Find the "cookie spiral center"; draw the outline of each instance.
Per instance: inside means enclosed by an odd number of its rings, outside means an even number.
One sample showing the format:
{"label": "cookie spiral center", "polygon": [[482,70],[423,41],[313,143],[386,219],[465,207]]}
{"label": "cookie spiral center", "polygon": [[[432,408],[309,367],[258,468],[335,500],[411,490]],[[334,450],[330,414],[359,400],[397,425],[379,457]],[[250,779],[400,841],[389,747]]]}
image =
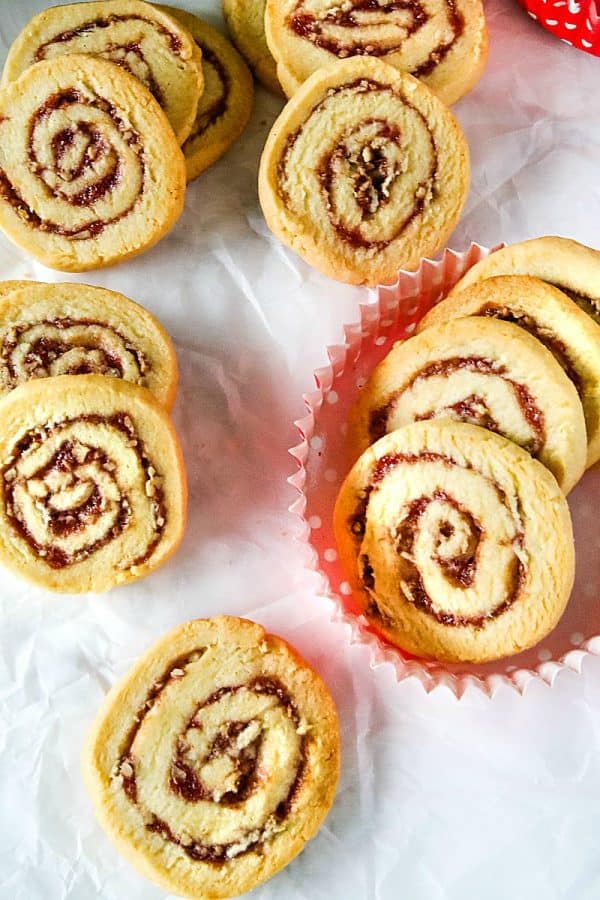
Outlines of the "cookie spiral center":
{"label": "cookie spiral center", "polygon": [[[6,171],[0,170],[0,194],[31,227],[74,240],[87,240],[98,235],[107,227],[126,217],[138,203],[144,191],[145,163],[139,135],[123,120],[112,103],[94,93],[72,88],[59,91],[50,96],[32,113],[26,134],[26,151],[28,178],[24,179],[21,173],[16,180],[23,185],[18,188]],[[65,223],[67,209],[69,224]]]}
{"label": "cookie spiral center", "polygon": [[[118,414],[110,418],[90,415],[37,429],[25,435],[14,449],[9,462],[2,470],[5,510],[9,525],[37,557],[53,568],[63,568],[81,561],[125,534],[132,520],[136,521],[141,531],[139,539],[123,550],[123,555],[119,562],[124,568],[142,563],[153,551],[160,539],[166,520],[165,507],[160,478],[147,459],[128,416]],[[127,476],[121,474],[124,466]]]}
{"label": "cookie spiral center", "polygon": [[101,374],[141,383],[149,367],[144,354],[139,348],[134,347],[115,329],[104,323],[88,319],[80,320],[62,318],[38,322],[26,323],[8,329],[1,337],[0,363],[0,376],[3,383],[8,389],[32,378],[71,374]]}
{"label": "cookie spiral center", "polygon": [[400,48],[405,40],[430,19],[422,3],[416,0],[357,0],[336,3],[328,2],[317,4],[301,0],[287,20],[289,26],[296,35],[341,58],[363,54],[377,56],[384,55]]}
{"label": "cookie spiral center", "polygon": [[183,659],[176,660],[153,686],[139,711],[127,737],[114,773],[129,801],[139,809],[148,830],[183,848],[192,859],[219,864],[257,848],[283,829],[303,779],[308,745],[296,707],[282,683],[276,677],[259,677],[242,684],[221,688],[199,703],[193,699],[196,693],[194,673],[205,650],[201,649]]}
{"label": "cookie spiral center", "polygon": [[382,56],[392,53],[405,53],[412,73],[417,76],[429,75],[445,58],[464,31],[464,19],[453,0],[445,0],[422,2],[418,0],[331,0],[300,0],[287,17],[286,26],[299,38],[342,59],[359,55]]}
{"label": "cookie spiral center", "polygon": [[[527,564],[522,527],[514,498],[472,466],[435,453],[425,452],[414,455],[396,454],[382,457],[374,466],[368,491],[349,524],[360,546],[359,567],[362,582],[372,599],[367,613],[376,619],[392,621],[398,596],[444,625],[481,627],[507,610],[517,599],[527,577]],[[423,492],[423,485],[431,485],[431,490]]]}
{"label": "cookie spiral center", "polygon": [[[305,196],[311,188],[307,182],[316,178],[322,216],[346,245],[369,252],[385,249],[418,219],[435,195],[438,160],[435,142],[424,116],[399,93],[388,86],[369,79],[362,79],[329,89],[324,99],[315,106],[302,126],[290,135],[278,166],[278,189],[283,202],[292,207],[301,218],[305,211]],[[323,228],[315,209],[313,214],[316,229]],[[384,103],[387,108],[385,117],[381,114]],[[325,137],[326,150],[320,152]]]}

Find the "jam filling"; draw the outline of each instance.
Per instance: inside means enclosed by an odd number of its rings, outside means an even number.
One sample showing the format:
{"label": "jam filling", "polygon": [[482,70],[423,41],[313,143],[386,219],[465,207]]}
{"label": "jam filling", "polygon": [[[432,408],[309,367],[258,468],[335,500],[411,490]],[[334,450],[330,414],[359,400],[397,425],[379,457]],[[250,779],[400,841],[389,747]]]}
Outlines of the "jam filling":
{"label": "jam filling", "polygon": [[[378,211],[390,202],[390,193],[402,167],[393,163],[390,156],[390,149],[394,148],[400,153],[402,136],[398,125],[380,119],[366,118],[357,125],[350,127],[340,135],[335,145],[323,155],[316,170],[328,218],[333,229],[344,242],[355,249],[368,249],[383,250],[400,236],[423,211],[428,197],[434,194],[438,163],[437,148],[424,116],[403,96],[389,86],[370,79],[359,79],[353,82],[329,89],[326,96],[311,111],[309,118],[323,110],[333,97],[343,93],[355,94],[358,98],[362,94],[376,92],[386,93],[398,99],[421,119],[430,137],[433,164],[425,180],[416,187],[412,208],[402,221],[398,222],[392,235],[388,239],[372,241],[365,237],[360,227],[347,227],[336,208],[334,187],[341,170],[347,170],[352,184],[353,194],[363,222],[369,222]],[[297,130],[289,135],[278,163],[278,191],[284,203],[288,206],[291,199],[286,187],[290,157],[295,145],[306,127],[307,119]],[[360,131],[371,128],[372,134],[361,139]]]}
{"label": "jam filling", "polygon": [[111,14],[105,17],[91,20],[72,29],[59,33],[49,40],[39,45],[34,56],[35,62],[45,59],[47,49],[53,45],[69,42],[79,37],[88,35],[96,29],[105,29],[115,24],[124,23],[133,23],[148,25],[165,39],[170,51],[176,55],[180,56],[183,48],[180,38],[161,23],[133,14],[126,15],[118,14]]}
{"label": "jam filling", "polygon": [[227,112],[229,96],[231,89],[231,78],[226,68],[216,54],[209,47],[196,41],[202,52],[203,62],[209,65],[215,72],[219,82],[219,93],[206,109],[202,109],[202,97],[199,106],[199,111],[192,132],[184,144],[184,148],[201,135]]}
{"label": "jam filling", "polygon": [[108,59],[136,77],[147,87],[160,105],[164,105],[164,97],[139,43],[131,42],[126,44],[109,44],[101,56]]}
{"label": "jam filling", "polygon": [[[295,704],[281,682],[273,677],[259,677],[246,684],[221,688],[197,705],[183,732],[175,739],[168,783],[169,790],[190,803],[206,801],[230,807],[241,806],[260,786],[258,762],[263,736],[263,730],[259,720],[251,719],[247,721],[229,720],[222,723],[205,756],[199,760],[186,755],[188,749],[185,736],[191,729],[202,728],[198,718],[200,712],[225,697],[244,691],[276,697],[295,727],[300,727],[300,719]],[[161,699],[163,693],[170,683],[185,677],[187,667],[201,658],[206,649],[202,648],[175,660],[152,686],[144,702],[138,710],[121,749],[119,759],[114,771],[121,775],[123,790],[132,804],[139,806],[135,764],[134,743],[146,717]],[[268,838],[266,831],[268,822],[244,836],[239,843],[207,844],[203,839],[177,835],[165,821],[154,814],[144,810],[147,830],[180,847],[193,860],[219,865],[248,852],[260,850]],[[235,774],[235,787],[217,796],[202,783],[198,770],[206,763],[226,755]],[[304,777],[308,756],[308,737],[302,736],[298,766],[294,779],[286,796],[268,819],[280,824],[290,813]],[[252,737],[241,748],[235,742],[249,729],[253,728]]]}
{"label": "jam filling", "polygon": [[91,319],[73,319],[69,317],[65,317],[33,322],[29,322],[14,326],[8,332],[0,336],[0,357],[3,363],[5,380],[8,387],[15,387],[23,378],[48,377],[53,362],[65,354],[75,349],[92,353],[76,365],[61,370],[61,374],[105,374],[123,377],[123,363],[117,352],[113,349],[102,346],[101,342],[91,342],[81,345],[70,342],[66,333],[63,339],[55,336],[42,336],[32,341],[28,350],[21,362],[24,372],[17,373],[13,356],[16,348],[27,339],[28,332],[41,326],[60,332],[83,326],[97,327],[114,336],[123,344],[125,350],[133,356],[140,375],[148,371],[148,365],[144,353],[139,349],[132,346],[121,332],[106,323]]}
{"label": "jam filling", "polygon": [[[422,496],[408,503],[394,534],[394,545],[401,560],[399,575],[401,590],[406,600],[441,624],[453,627],[473,627],[480,628],[509,609],[518,597],[527,578],[525,566],[516,553],[511,562],[506,593],[503,600],[487,613],[474,616],[464,616],[436,608],[426,589],[421,575],[413,559],[414,547],[422,517],[432,503],[439,502],[455,510],[465,525],[469,535],[467,545],[461,553],[450,558],[442,553],[444,543],[454,535],[454,526],[446,519],[440,521],[431,556],[452,586],[467,589],[474,585],[480,546],[485,537],[485,527],[446,490],[436,489],[431,496]],[[349,527],[359,543],[365,534],[369,500],[372,492],[379,489],[384,478],[400,465],[409,465],[421,462],[438,462],[450,467],[473,469],[471,465],[459,464],[445,454],[424,451],[418,454],[389,454],[381,457],[373,467],[370,482],[348,522]],[[392,627],[393,623],[389,616],[381,609],[377,600],[375,573],[367,554],[359,554],[359,571],[364,589],[371,594],[365,613],[386,627]],[[486,478],[494,488],[500,503],[510,512],[511,508],[504,492],[498,485]],[[523,547],[524,535],[520,530],[513,539],[513,546]]]}
{"label": "jam filling", "polygon": [[563,285],[550,282],[548,283],[557,288],[567,295],[571,299],[586,313],[600,325],[600,297],[589,297],[573,290]]}
{"label": "jam filling", "polygon": [[[288,27],[300,38],[340,58],[364,55],[380,57],[401,50],[404,43],[430,21],[431,16],[418,0],[353,0],[333,7],[323,14],[317,15],[306,8],[304,0],[300,0],[287,20]],[[428,75],[441,63],[464,32],[464,19],[453,0],[442,0],[442,6],[446,8],[451,34],[449,40],[442,41],[430,51],[426,59],[410,72],[417,77]],[[410,18],[408,24],[398,26],[401,36],[384,40],[354,39],[353,34],[354,30],[376,26],[393,26],[392,13],[408,13]],[[340,38],[340,29],[347,30],[347,38]]]}
{"label": "jam filling", "polygon": [[[527,387],[506,376],[507,369],[502,365],[481,357],[452,357],[431,363],[423,368],[399,390],[395,392],[387,403],[371,413],[369,428],[371,440],[376,441],[386,433],[389,416],[399,398],[407,391],[420,382],[428,378],[438,376],[449,376],[460,371],[467,371],[500,378],[510,387],[524,419],[536,436],[524,446],[535,457],[545,445],[546,435],[544,414],[537,405],[535,399]],[[492,416],[483,398],[478,395],[473,394],[446,408],[461,418],[498,432],[498,424]],[[417,420],[427,420],[435,417],[440,410],[433,409],[417,416]]]}
{"label": "jam filling", "polygon": [[[500,433],[500,426],[491,414],[486,402],[482,396],[476,394],[472,394],[467,397],[453,404],[451,404],[443,408],[453,414],[453,418],[459,419],[462,421],[467,421],[487,429],[496,433]],[[431,410],[415,417],[416,421],[430,420],[436,417],[439,411],[437,410]]]}
{"label": "jam filling", "polygon": [[542,327],[532,318],[525,314],[521,314],[507,307],[500,307],[492,303],[488,303],[481,307],[477,315],[492,317],[518,325],[540,341],[553,355],[575,387],[581,397],[583,389],[582,381],[570,358],[568,348],[554,333],[550,333]]}
{"label": "jam filling", "polygon": [[[125,142],[131,147],[139,162],[141,179],[141,190],[128,206],[109,219],[93,218],[84,224],[71,228],[63,224],[42,218],[26,201],[10,181],[4,170],[0,169],[0,196],[11,205],[21,219],[33,228],[75,240],[86,240],[98,235],[108,226],[118,222],[129,214],[138,202],[144,190],[145,166],[139,135],[126,125],[113,104],[98,95],[93,98],[74,88],[59,91],[48,98],[33,115],[29,126],[28,157],[30,171],[43,181],[47,192],[76,208],[89,208],[112,193],[125,177],[122,163],[102,132],[92,123],[84,121],[76,123],[54,136],[50,146],[53,163],[51,168],[41,162],[36,155],[36,129],[55,111],[81,106],[99,111],[108,117]],[[83,141],[85,148],[77,164],[69,170],[64,163],[65,154],[77,139]],[[71,195],[64,189],[68,183],[80,178],[88,173],[95,178],[80,191]],[[99,177],[95,177],[95,168],[100,158],[108,162],[107,170]]]}
{"label": "jam filling", "polygon": [[[14,447],[10,460],[1,471],[4,484],[4,506],[8,524],[41,560],[54,569],[61,569],[86,559],[124,532],[130,523],[131,509],[128,499],[122,492],[115,475],[118,465],[103,450],[69,439],[62,441],[53,455],[46,464],[26,477],[19,475],[17,468],[22,458],[75,422],[96,425],[108,425],[126,436],[128,445],[135,453],[146,476],[147,494],[152,484],[152,510],[154,518],[154,533],[143,553],[130,562],[129,566],[140,566],[150,558],[161,540],[167,518],[165,497],[160,483],[155,482],[155,473],[127,413],[118,413],[110,417],[91,414],[43,426],[26,433]],[[34,537],[16,500],[16,492],[20,487],[31,494],[32,485],[36,484],[35,502],[41,509],[48,538],[65,538],[73,534],[84,532],[96,523],[106,508],[106,500],[98,484],[90,484],[89,476],[80,480],[79,469],[92,465],[103,470],[105,476],[118,491],[119,499],[112,523],[97,540],[69,554],[51,543],[41,543]],[[64,511],[51,504],[57,490],[82,488],[79,504],[74,499]],[[53,488],[47,480],[58,479],[62,487]]]}

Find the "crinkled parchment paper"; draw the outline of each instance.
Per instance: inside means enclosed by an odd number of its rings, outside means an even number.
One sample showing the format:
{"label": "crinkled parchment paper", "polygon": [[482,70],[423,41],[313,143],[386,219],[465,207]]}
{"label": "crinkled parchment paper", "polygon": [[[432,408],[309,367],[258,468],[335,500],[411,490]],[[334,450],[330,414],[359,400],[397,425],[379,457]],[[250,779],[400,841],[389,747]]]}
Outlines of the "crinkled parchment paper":
{"label": "crinkled parchment paper", "polygon": [[[254,896],[263,900],[528,900],[596,900],[600,895],[597,826],[600,789],[600,660],[588,660],[581,675],[562,673],[553,688],[535,683],[522,698],[506,687],[492,699],[471,691],[458,701],[442,688],[427,696],[413,679],[398,685],[389,666],[371,671],[366,647],[349,646],[347,628],[331,622],[333,605],[315,595],[315,577],[303,569],[308,552],[294,540],[300,525],[287,509],[295,494],[285,479],[294,469],[287,450],[297,439],[291,422],[303,412],[301,393],[312,388],[312,369],[326,362],[325,345],[340,342],[342,323],[356,321],[364,292],[322,278],[268,234],[257,203],[256,176],[260,150],[281,102],[260,89],[251,125],[235,149],[189,188],[185,213],[171,235],[146,256],[103,272],[65,277],[37,265],[0,235],[1,277],[88,281],[124,292],[156,313],[176,340],[181,370],[181,387],[174,415],[185,449],[190,485],[190,519],[182,550],[166,567],[144,581],[99,598],[51,596],[0,572],[0,900],[157,900],[165,895],[130,869],[97,826],[81,782],[78,759],[83,737],[106,690],[148,644],[173,625],[192,617],[226,612],[250,616],[292,641],[327,680],[340,707],[344,759],[338,797],[324,828],[299,858]],[[554,232],[600,246],[600,61],[550,38],[511,0],[486,2],[492,39],[490,63],[482,82],[455,108],[472,148],[473,184],[467,211],[450,244],[461,250],[472,239],[491,245]],[[1,1],[0,41],[2,54],[42,0]],[[220,24],[217,1],[185,4]],[[598,542],[598,529],[591,527],[588,539]]]}

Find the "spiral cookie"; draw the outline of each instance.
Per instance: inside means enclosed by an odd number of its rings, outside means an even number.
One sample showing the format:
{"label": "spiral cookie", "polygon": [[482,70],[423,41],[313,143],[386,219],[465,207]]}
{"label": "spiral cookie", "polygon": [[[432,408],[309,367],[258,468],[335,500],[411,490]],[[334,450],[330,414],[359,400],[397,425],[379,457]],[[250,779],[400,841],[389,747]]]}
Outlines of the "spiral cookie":
{"label": "spiral cookie", "polygon": [[181,540],[185,519],[185,475],[179,446],[166,412],[147,390],[124,381],[94,374],[37,379],[21,385],[0,400],[0,419],[3,425],[0,435],[0,560],[19,574],[48,589],[61,592],[101,592],[148,574],[172,556]]}
{"label": "spiral cookie", "polygon": [[222,0],[223,11],[229,31],[235,44],[261,82],[274,93],[281,94],[282,90],[277,75],[277,65],[269,49],[265,33],[265,10],[266,0]]}
{"label": "spiral cookie", "polygon": [[415,421],[435,419],[451,419],[473,423],[500,434],[523,447],[551,470],[565,494],[573,487],[584,472],[586,459],[586,435],[583,411],[576,390],[550,352],[535,339],[515,325],[491,319],[471,317],[433,326],[410,340],[398,344],[372,374],[352,412],[348,441],[358,455],[386,433]]}
{"label": "spiral cookie", "polygon": [[249,621],[225,616],[183,624],[155,644],[109,694],[90,733],[82,759],[84,776],[101,824],[129,861],[166,891],[188,898],[235,897],[264,881],[295,857],[318,829],[333,801],[339,769],[338,723],[334,704],[323,682],[286,643]]}
{"label": "spiral cookie", "polygon": [[463,316],[488,316],[515,323],[535,337],[550,350],[576,388],[583,406],[588,441],[587,466],[593,465],[600,457],[600,326],[561,291],[538,279],[524,276],[497,276],[474,283],[452,293],[426,315],[419,325],[419,331]]}
{"label": "spiral cookie", "polygon": [[600,325],[600,252],[570,239],[552,236],[547,236],[511,245],[496,252],[473,266],[450,293],[455,294],[474,283],[490,277],[505,275],[527,275],[536,277],[562,290]]}
{"label": "spiral cookie", "polygon": [[555,626],[567,602],[574,579],[574,547],[568,506],[553,476],[522,448],[491,432],[467,423],[417,422],[384,436],[361,456],[343,484],[335,507],[335,530],[341,560],[367,620],[393,643],[416,655],[447,661],[483,662],[514,654],[537,643]]}
{"label": "spiral cookie", "polygon": [[5,293],[4,283],[0,282],[0,393],[4,393],[31,379],[58,375],[97,374],[118,378],[147,387],[168,410],[173,405],[177,384],[177,362],[174,348],[166,332],[150,313],[121,294],[83,284],[44,284],[33,282],[12,282],[19,286]]}
{"label": "spiral cookie", "polygon": [[35,65],[0,92],[0,226],[12,240],[48,266],[66,271],[82,271],[107,265],[139,253],[156,243],[176,221],[183,208],[186,178],[183,156],[162,110],[138,80],[113,64],[90,56],[71,55]]}
{"label": "spiral cookie", "polygon": [[192,35],[202,53],[202,63],[205,86],[192,130],[182,148],[186,162],[188,181],[194,179],[205,169],[219,159],[239,137],[247,126],[252,109],[254,93],[252,76],[244,61],[231,44],[215,29],[192,14],[164,5],[163,10],[181,22]]}
{"label": "spiral cookie", "polygon": [[319,68],[328,66],[340,59],[358,56],[374,56],[423,80],[446,104],[452,104],[469,91],[480,78],[487,60],[488,39],[482,2],[477,0],[339,0],[267,0],[265,22],[267,42],[276,61],[278,77],[287,95],[292,96],[303,82]]}
{"label": "spiral cookie", "polygon": [[163,108],[180,144],[191,132],[203,86],[201,55],[189,32],[161,10],[142,0],[99,0],[52,7],[42,12],[31,20],[10,48],[2,76],[2,86],[16,79],[34,63],[68,54],[92,54],[109,60],[140,80]]}
{"label": "spiral cookie", "polygon": [[269,227],[279,238],[322,272],[345,282],[372,284],[396,280],[398,268],[415,268],[422,257],[436,252],[445,242],[458,219],[469,189],[468,145],[455,119],[423,83],[376,59],[354,58],[340,63],[309,78],[285,108],[271,131],[261,160],[259,186],[261,204]]}

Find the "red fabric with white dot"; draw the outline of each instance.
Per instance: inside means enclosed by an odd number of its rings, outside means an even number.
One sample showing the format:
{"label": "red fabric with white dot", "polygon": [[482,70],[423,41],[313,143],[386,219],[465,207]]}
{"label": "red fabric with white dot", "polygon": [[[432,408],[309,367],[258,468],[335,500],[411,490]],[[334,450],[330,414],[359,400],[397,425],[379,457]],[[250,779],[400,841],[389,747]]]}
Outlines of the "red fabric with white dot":
{"label": "red fabric with white dot", "polygon": [[574,47],[596,56],[600,56],[600,7],[597,0],[520,0],[521,4],[525,7],[531,17],[553,34],[564,42]]}

